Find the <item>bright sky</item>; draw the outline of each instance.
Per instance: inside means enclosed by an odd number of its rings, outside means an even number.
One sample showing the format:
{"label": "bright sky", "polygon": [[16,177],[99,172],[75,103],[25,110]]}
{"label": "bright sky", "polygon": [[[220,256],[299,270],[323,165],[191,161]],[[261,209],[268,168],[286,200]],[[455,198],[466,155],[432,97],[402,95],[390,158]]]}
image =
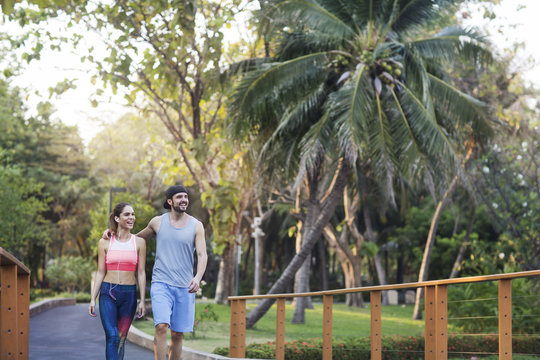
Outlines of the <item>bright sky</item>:
{"label": "bright sky", "polygon": [[540,89],[540,22],[538,18],[540,11],[540,0],[503,0],[500,5],[492,7],[497,16],[494,20],[483,19],[483,13],[471,13],[472,17],[465,24],[479,27],[489,34],[491,40],[499,51],[503,49],[512,47],[516,43],[523,43],[523,48],[518,51],[518,56],[519,60],[514,66],[526,74],[525,78]]}
{"label": "bright sky", "polygon": [[[103,124],[113,121],[129,110],[122,105],[124,101],[121,95],[115,96],[107,89],[97,108],[91,106],[92,95],[100,85],[99,81],[93,86],[90,81],[90,64],[80,62],[80,56],[71,51],[65,51],[60,54],[52,51],[44,53],[40,61],[33,61],[22,74],[12,84],[32,90],[27,102],[30,108],[34,107],[40,101],[48,100],[49,93],[48,88],[67,78],[76,78],[77,88],[69,91],[58,98],[54,97],[49,100],[54,103],[57,111],[53,117],[59,119],[68,125],[77,125],[84,142],[88,143],[91,139],[101,128]],[[540,22],[538,18],[540,11],[540,0],[504,0],[493,9],[497,15],[496,19],[491,21],[484,19],[481,13],[471,11],[472,17],[467,20],[467,25],[481,27],[490,33],[492,41],[499,50],[510,47],[514,42],[524,42],[524,48],[519,52],[520,60],[515,64],[516,68],[526,73],[526,78],[538,88],[540,88],[540,42],[538,38],[540,34]],[[78,48],[82,49],[99,45],[99,39],[90,37],[81,42]],[[528,63],[527,58],[535,60],[536,64]],[[39,91],[39,96],[34,92]]]}

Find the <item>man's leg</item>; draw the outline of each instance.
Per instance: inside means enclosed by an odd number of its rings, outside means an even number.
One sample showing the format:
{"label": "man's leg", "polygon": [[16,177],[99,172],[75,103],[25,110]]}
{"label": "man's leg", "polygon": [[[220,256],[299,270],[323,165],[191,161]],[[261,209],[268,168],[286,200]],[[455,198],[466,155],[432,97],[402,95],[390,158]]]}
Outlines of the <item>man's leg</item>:
{"label": "man's leg", "polygon": [[167,338],[168,324],[160,323],[155,326],[154,346],[154,350],[155,360],[166,360],[166,356],[168,351]]}
{"label": "man's leg", "polygon": [[176,332],[171,330],[171,345],[169,349],[169,360],[180,360],[182,351],[182,347],[183,333],[181,332]]}

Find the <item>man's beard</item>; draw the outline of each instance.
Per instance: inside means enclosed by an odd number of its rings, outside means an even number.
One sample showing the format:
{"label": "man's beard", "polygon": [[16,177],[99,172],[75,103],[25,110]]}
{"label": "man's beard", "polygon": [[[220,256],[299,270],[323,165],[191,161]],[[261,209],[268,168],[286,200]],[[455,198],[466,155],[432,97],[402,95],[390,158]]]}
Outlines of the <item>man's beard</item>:
{"label": "man's beard", "polygon": [[187,211],[183,209],[179,206],[181,205],[175,205],[177,206],[173,206],[174,210],[179,213],[184,213]]}

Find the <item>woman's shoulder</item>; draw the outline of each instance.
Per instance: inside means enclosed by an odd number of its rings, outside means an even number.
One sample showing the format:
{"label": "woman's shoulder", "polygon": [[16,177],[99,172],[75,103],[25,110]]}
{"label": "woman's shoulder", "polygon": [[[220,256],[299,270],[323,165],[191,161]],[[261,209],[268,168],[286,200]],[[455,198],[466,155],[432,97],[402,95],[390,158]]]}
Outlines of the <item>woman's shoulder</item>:
{"label": "woman's shoulder", "polygon": [[108,248],[109,244],[110,244],[110,240],[108,239],[102,238],[99,240],[98,247],[101,248]]}
{"label": "woman's shoulder", "polygon": [[136,244],[137,246],[144,245],[142,244],[146,245],[146,240],[144,238],[137,236],[134,235]]}

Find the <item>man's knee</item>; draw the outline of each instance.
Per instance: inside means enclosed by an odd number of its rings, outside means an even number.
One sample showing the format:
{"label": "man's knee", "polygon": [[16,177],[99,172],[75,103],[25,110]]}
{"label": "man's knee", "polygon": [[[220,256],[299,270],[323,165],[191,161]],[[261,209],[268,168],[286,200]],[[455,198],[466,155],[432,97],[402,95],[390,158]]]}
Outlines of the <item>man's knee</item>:
{"label": "man's knee", "polygon": [[181,332],[176,332],[171,330],[171,340],[174,341],[182,341],[183,335],[183,333]]}
{"label": "man's knee", "polygon": [[155,332],[156,336],[166,336],[168,329],[168,324],[164,323],[160,323],[155,326]]}

